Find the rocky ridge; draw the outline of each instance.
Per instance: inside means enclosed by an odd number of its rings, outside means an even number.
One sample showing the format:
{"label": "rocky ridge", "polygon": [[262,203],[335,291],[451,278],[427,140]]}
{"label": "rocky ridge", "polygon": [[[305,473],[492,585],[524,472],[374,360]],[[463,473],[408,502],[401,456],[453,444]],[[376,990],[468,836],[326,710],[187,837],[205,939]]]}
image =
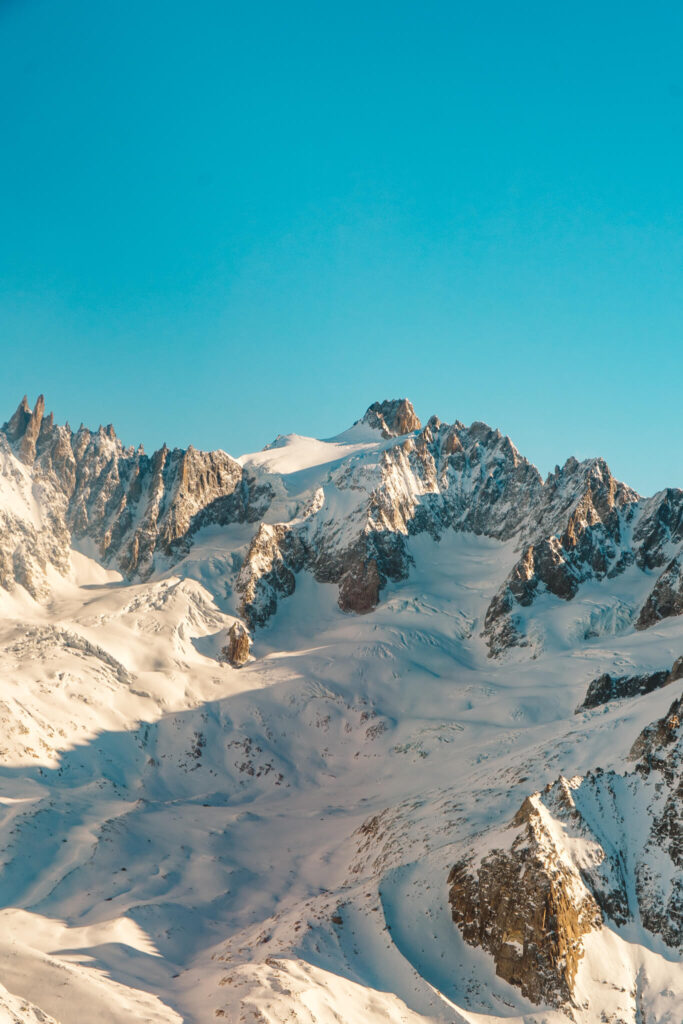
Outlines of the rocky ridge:
{"label": "rocky ridge", "polygon": [[376,607],[388,582],[407,578],[411,565],[408,538],[426,532],[438,540],[446,530],[468,532],[512,544],[517,560],[491,600],[483,621],[483,635],[493,657],[515,647],[533,646],[525,626],[527,610],[546,594],[569,602],[587,580],[612,580],[634,566],[646,575],[658,574],[642,607],[631,612],[637,630],[683,611],[680,569],[683,545],[683,491],[670,489],[645,500],[614,478],[603,459],[569,460],[543,480],[534,466],[520,455],[508,437],[484,424],[443,423],[433,416],[423,428],[407,399],[378,402],[335,444],[341,453],[315,486],[291,494],[278,470],[233,458],[222,451],[170,450],[165,446],[148,457],[142,448],[124,447],[111,426],[93,431],[56,425],[41,395],[32,411],[25,398],[0,432],[3,478],[24,491],[24,516],[6,506],[0,510],[5,536],[19,537],[19,543],[0,544],[0,584],[8,589],[20,583],[36,598],[47,593],[47,566],[66,572],[70,544],[93,543],[102,562],[121,571],[127,579],[142,579],[182,561],[203,527],[252,524],[251,539],[240,554],[233,586],[239,598],[236,610],[253,631],[275,615],[280,600],[294,593],[298,574],[309,571],[319,582],[336,584],[342,610],[362,614]]}
{"label": "rocky ridge", "polygon": [[[67,564],[69,546],[86,540],[94,544],[102,563],[119,569],[127,578],[146,578],[160,559],[176,560],[191,547],[193,534],[206,525],[259,520],[271,497],[268,485],[259,485],[235,460],[222,451],[200,452],[193,448],[169,450],[165,445],[149,457],[141,447],[124,447],[111,425],[92,431],[82,426],[75,432],[67,425],[57,425],[52,414],[45,416],[45,402],[41,395],[32,411],[25,396],[15,413],[0,431],[0,454],[4,456],[4,478],[11,473],[26,480],[46,521],[42,546],[31,536],[16,550],[14,571],[5,570],[0,582],[7,588],[18,582],[35,595],[45,589],[44,578],[47,563],[64,573]],[[20,564],[31,560],[32,573]],[[12,453],[24,471],[11,460]]]}
{"label": "rocky ridge", "polygon": [[449,898],[453,919],[469,945],[481,946],[494,956],[497,974],[519,989],[531,1002],[558,1005],[571,1001],[577,969],[583,953],[582,936],[601,925],[601,911],[593,895],[585,885],[576,866],[557,843],[547,819],[558,798],[574,810],[568,781],[560,778],[554,787],[526,799],[510,825],[516,836],[508,846],[496,848],[482,858],[475,870],[473,854],[456,863],[448,876]]}
{"label": "rocky ridge", "polygon": [[616,676],[606,673],[591,681],[582,704],[577,709],[576,713],[589,709],[595,708],[614,700],[629,698],[650,693],[683,677],[683,657],[679,657],[674,663],[671,669],[665,669],[650,673],[631,675]]}

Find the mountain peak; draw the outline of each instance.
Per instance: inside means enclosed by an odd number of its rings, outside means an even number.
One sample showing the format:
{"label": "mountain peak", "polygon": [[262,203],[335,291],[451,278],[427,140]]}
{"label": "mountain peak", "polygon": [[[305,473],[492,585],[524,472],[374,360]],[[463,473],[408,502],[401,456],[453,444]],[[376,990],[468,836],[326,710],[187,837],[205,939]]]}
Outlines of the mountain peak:
{"label": "mountain peak", "polygon": [[24,395],[16,410],[10,419],[3,425],[3,430],[11,440],[15,440],[23,435],[31,416],[31,410],[28,402],[27,395]]}
{"label": "mountain peak", "polygon": [[24,463],[31,465],[35,457],[36,444],[44,414],[45,408],[44,396],[40,394],[36,402],[35,408],[31,411],[26,394],[22,399],[17,409],[11,418],[2,428],[10,440],[14,442],[20,442],[19,455]]}
{"label": "mountain peak", "polygon": [[360,422],[364,423],[381,431],[383,437],[387,438],[401,436],[421,429],[421,423],[414,410],[412,403],[406,398],[374,402],[368,409]]}

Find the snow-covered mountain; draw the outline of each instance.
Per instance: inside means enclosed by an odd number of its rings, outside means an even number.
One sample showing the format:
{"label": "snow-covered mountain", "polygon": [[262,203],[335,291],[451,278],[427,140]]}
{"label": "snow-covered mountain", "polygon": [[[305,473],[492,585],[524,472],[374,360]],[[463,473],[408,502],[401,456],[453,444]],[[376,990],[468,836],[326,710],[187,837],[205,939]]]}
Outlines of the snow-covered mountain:
{"label": "snow-covered mountain", "polygon": [[677,1024],[683,1019],[683,847],[681,813],[683,633],[683,492],[672,488],[646,499],[613,478],[604,460],[568,461],[545,480],[502,434],[481,423],[420,423],[408,400],[375,403],[349,430],[324,441],[287,434],[251,456],[162,449],[150,456],[121,444],[113,429],[57,426],[40,397],[32,410],[25,398],[0,432],[0,661],[2,672],[0,798],[0,1021],[125,1021],[364,1022],[396,1021]]}

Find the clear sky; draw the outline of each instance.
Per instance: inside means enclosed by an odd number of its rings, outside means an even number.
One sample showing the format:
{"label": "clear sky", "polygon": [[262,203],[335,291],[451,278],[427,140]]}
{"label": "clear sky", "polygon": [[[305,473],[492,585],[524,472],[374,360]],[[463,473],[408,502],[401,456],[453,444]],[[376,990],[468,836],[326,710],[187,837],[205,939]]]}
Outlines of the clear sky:
{"label": "clear sky", "polygon": [[260,447],[281,431],[327,436],[346,428],[375,399],[408,395],[422,418],[481,419],[500,426],[544,472],[569,456],[605,455],[616,474],[643,492],[683,482],[683,429],[679,403],[683,372],[683,3],[521,2],[270,0],[0,0],[0,421],[8,417],[22,395],[43,392],[60,422],[114,423],[124,442],[224,448],[234,454]]}

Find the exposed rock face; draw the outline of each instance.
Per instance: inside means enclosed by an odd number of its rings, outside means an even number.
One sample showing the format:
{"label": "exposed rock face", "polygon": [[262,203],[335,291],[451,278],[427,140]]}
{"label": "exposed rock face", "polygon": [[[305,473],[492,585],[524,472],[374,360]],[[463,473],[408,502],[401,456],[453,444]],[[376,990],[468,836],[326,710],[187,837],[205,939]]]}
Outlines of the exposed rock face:
{"label": "exposed rock face", "polygon": [[[511,824],[516,834],[508,849],[496,849],[482,859],[475,870],[467,858],[456,864],[449,875],[449,899],[453,917],[468,944],[482,947],[494,957],[497,974],[520,989],[532,1002],[559,1005],[571,1001],[578,963],[583,954],[582,936],[601,924],[602,916],[595,899],[585,886],[578,871],[558,847],[547,824],[548,811],[539,795],[526,799]],[[564,779],[555,786],[568,788]]]}
{"label": "exposed rock face", "polygon": [[29,465],[33,463],[36,453],[36,446],[39,436],[45,408],[44,395],[39,395],[34,411],[30,409],[26,394],[15,413],[5,428],[7,435],[11,441],[19,442],[19,450],[22,461]]}
{"label": "exposed rock face", "polygon": [[45,491],[39,485],[34,488],[30,473],[16,460],[4,435],[0,432],[0,479],[2,483],[2,501],[0,505],[0,586],[11,592],[16,586],[23,586],[33,598],[40,599],[46,597],[49,590],[47,579],[48,569],[52,565],[59,573],[66,573],[69,563],[69,532],[65,525],[60,504],[46,499]]}
{"label": "exposed rock face", "polygon": [[342,579],[339,592],[339,605],[345,611],[351,611],[360,614],[369,612],[378,604],[380,588],[382,582],[376,558],[372,558],[365,562],[360,562],[350,570]]}
{"label": "exposed rock face", "polygon": [[[636,770],[622,774],[599,770],[571,780],[561,779],[525,800],[510,826],[480,840],[486,852],[479,856],[476,845],[457,860],[448,878],[451,913],[467,943],[484,948],[493,956],[498,974],[519,988],[531,1001],[560,1005],[572,1002],[577,971],[583,952],[582,936],[608,919],[616,928],[636,919],[673,949],[683,949],[683,696],[674,701],[666,715],[641,732],[629,754]],[[625,832],[624,821],[639,823]]]}
{"label": "exposed rock face", "polygon": [[642,500],[639,518],[634,527],[634,547],[638,564],[642,568],[651,570],[664,566],[669,561],[671,547],[683,543],[683,493],[680,489],[668,488],[650,498]]}
{"label": "exposed rock face", "polygon": [[242,596],[241,610],[251,627],[265,624],[277,609],[278,597],[291,595],[295,589],[295,573],[301,570],[305,563],[303,546],[296,534],[284,524],[272,525],[262,523],[253,539],[238,578],[237,586]]}
{"label": "exposed rock face", "polygon": [[662,771],[669,779],[673,778],[680,761],[683,717],[683,696],[672,703],[666,715],[644,729],[632,746],[629,757],[638,762],[636,768],[642,775],[647,776],[654,769]]}
{"label": "exposed rock face", "polygon": [[614,479],[603,460],[597,459],[582,463],[570,458],[565,466],[549,476],[538,503],[537,525],[528,524],[527,529],[537,532],[537,538],[525,547],[521,558],[490,605],[485,618],[485,634],[492,654],[497,654],[509,646],[526,642],[522,633],[518,632],[513,616],[516,604],[528,608],[539,593],[546,592],[570,601],[584,581],[618,574],[634,561],[635,554],[622,545],[624,528],[633,518],[638,500],[637,493]]}
{"label": "exposed rock face", "polygon": [[680,615],[683,610],[683,564],[680,554],[670,561],[663,573],[658,578],[651,592],[641,610],[635,625],[635,629],[644,629],[665,618],[672,616]]}
{"label": "exposed rock face", "polygon": [[570,601],[584,581],[616,577],[634,564],[646,572],[666,566],[636,619],[635,628],[643,629],[667,617],[683,612],[683,551],[671,558],[672,548],[683,545],[683,491],[668,489],[644,500],[628,487],[615,481],[602,459],[580,463],[571,458],[564,467],[549,476],[538,510],[539,531],[553,531],[524,548],[523,554],[504,585],[492,601],[486,616],[485,635],[492,654],[499,654],[507,647],[527,643],[523,631],[517,628],[516,607],[529,607],[540,593],[549,593]]}
{"label": "exposed rock face", "polygon": [[508,438],[480,423],[446,425],[433,418],[418,433],[399,440],[395,445],[379,449],[373,459],[349,460],[331,472],[327,489],[343,497],[344,506],[350,509],[341,521],[324,493],[293,522],[264,527],[256,536],[241,571],[238,587],[244,598],[239,612],[254,626],[263,623],[277,608],[278,597],[289,596],[296,586],[296,574],[306,568],[318,581],[339,584],[339,606],[344,610],[363,614],[375,607],[388,580],[405,579],[411,566],[405,543],[410,535],[427,531],[438,540],[448,527],[503,539],[513,537],[527,517],[544,485],[535,467],[520,457]]}
{"label": "exposed rock face", "polygon": [[361,422],[379,430],[384,438],[396,437],[415,432],[421,429],[421,423],[414,411],[412,404],[406,399],[395,399],[375,403],[369,407]]}
{"label": "exposed rock face", "polygon": [[607,672],[590,682],[585,699],[577,709],[577,713],[581,711],[597,707],[613,700],[633,697],[647,694],[680,678],[683,665],[683,659],[677,659],[671,670],[663,670],[651,673],[627,676],[612,676]]}
{"label": "exposed rock face", "polygon": [[644,788],[653,795],[648,810],[653,821],[643,852],[636,865],[636,890],[642,922],[647,929],[660,936],[670,946],[683,953],[683,696],[672,703],[666,715],[645,729],[635,742],[630,753],[631,759],[636,760],[636,771],[644,782]]}
{"label": "exposed rock face", "polygon": [[[32,412],[25,398],[0,435],[3,444],[9,444],[21,462],[31,469],[31,476],[42,498],[43,514],[51,519],[51,530],[60,550],[46,554],[41,563],[42,577],[48,561],[63,572],[68,563],[69,540],[87,538],[95,543],[105,564],[113,565],[129,577],[150,575],[157,554],[169,559],[188,551],[193,534],[203,525],[258,520],[268,506],[272,494],[268,486],[251,479],[234,459],[220,451],[205,453],[190,447],[186,451],[163,448],[149,457],[140,449],[124,448],[111,427],[92,432],[82,427],[75,433],[67,426],[54,425],[53,417],[44,418],[44,401],[41,395]],[[27,558],[37,546],[31,537],[24,545]],[[13,575],[6,569],[3,579]]]}
{"label": "exposed rock face", "polygon": [[223,658],[235,667],[241,667],[248,661],[250,652],[250,641],[248,632],[241,623],[235,621],[228,632],[228,642],[225,646],[222,651]]}

